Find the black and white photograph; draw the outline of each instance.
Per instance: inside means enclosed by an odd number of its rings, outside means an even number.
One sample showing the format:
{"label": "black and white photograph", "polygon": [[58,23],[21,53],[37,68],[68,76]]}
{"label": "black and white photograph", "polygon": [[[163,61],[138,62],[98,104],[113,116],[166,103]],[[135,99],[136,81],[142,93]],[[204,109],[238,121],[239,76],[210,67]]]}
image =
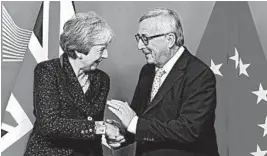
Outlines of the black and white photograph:
{"label": "black and white photograph", "polygon": [[0,144],[1,156],[267,156],[267,19],[267,1],[66,1],[61,1],[1,1],[1,119],[1,135]]}

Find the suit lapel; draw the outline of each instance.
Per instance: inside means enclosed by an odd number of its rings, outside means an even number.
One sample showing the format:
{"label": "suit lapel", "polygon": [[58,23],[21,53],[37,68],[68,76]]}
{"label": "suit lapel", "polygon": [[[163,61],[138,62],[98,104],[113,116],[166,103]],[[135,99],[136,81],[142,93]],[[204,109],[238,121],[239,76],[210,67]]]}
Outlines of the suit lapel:
{"label": "suit lapel", "polygon": [[[73,104],[79,108],[81,108],[80,105],[84,105],[85,103],[85,96],[80,85],[73,69],[68,59],[68,56],[65,54],[63,54],[63,68],[65,83],[63,84],[64,92],[66,92],[69,97],[73,100]],[[83,111],[82,109],[81,111]]]}
{"label": "suit lapel", "polygon": [[185,48],[184,52],[183,53],[179,59],[177,61],[171,70],[169,74],[166,78],[164,82],[159,89],[153,100],[149,103],[146,109],[143,113],[142,115],[146,114],[146,113],[158,104],[164,97],[167,93],[173,86],[178,80],[184,76],[184,70],[183,70],[186,66],[190,55],[191,55],[187,49]]}
{"label": "suit lapel", "polygon": [[141,91],[141,101],[143,101],[139,104],[138,105],[138,109],[136,110],[138,115],[140,115],[144,112],[147,107],[148,103],[150,103],[150,98],[152,87],[153,80],[155,75],[155,66],[153,65],[149,65],[148,63],[147,67],[148,66],[147,70],[144,72],[144,76],[142,77],[142,81],[139,87],[139,88]]}
{"label": "suit lapel", "polygon": [[[90,83],[90,85],[85,95],[88,97],[97,97],[95,96],[99,93],[100,85],[102,83],[97,83],[101,81],[100,76],[98,76],[99,73],[95,71],[85,72],[86,75],[87,73]],[[92,87],[93,86],[95,87]]]}

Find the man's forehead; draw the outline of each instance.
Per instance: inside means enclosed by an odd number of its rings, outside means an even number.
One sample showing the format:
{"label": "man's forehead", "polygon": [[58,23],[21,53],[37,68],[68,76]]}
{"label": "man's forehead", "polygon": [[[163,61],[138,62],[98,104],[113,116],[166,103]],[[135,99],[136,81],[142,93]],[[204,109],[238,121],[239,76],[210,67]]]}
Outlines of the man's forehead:
{"label": "man's forehead", "polygon": [[146,19],[141,22],[140,21],[139,28],[139,33],[143,32],[146,33],[154,33],[158,31],[163,31],[158,29],[162,28],[160,26],[161,23],[162,25],[162,22],[166,22],[166,18],[165,20],[164,17],[160,17],[161,16],[157,17],[154,17]]}
{"label": "man's forehead", "polygon": [[139,33],[148,33],[155,32],[157,29],[156,30],[157,26],[156,28],[157,21],[153,18],[148,18],[150,19],[146,19],[142,21],[139,25]]}

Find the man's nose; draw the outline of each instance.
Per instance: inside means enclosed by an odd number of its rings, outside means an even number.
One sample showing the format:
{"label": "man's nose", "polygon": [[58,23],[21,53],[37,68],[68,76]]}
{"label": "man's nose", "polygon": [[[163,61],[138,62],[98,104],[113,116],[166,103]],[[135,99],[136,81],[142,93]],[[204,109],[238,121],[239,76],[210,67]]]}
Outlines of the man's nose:
{"label": "man's nose", "polygon": [[107,59],[108,57],[108,51],[105,49],[102,54],[101,58]]}
{"label": "man's nose", "polygon": [[145,46],[142,40],[140,39],[139,38],[138,45],[138,49],[140,50],[145,48]]}

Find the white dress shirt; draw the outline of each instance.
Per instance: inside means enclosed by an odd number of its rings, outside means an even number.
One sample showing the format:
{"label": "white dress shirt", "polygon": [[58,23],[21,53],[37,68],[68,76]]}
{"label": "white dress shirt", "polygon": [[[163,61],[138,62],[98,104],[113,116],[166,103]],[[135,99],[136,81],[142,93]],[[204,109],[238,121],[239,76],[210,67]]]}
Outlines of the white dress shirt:
{"label": "white dress shirt", "polygon": [[[161,82],[160,87],[163,84],[166,78],[170,72],[174,65],[180,57],[184,51],[184,47],[183,46],[179,48],[179,49],[173,57],[162,67],[166,73],[161,77]],[[136,134],[136,128],[138,120],[138,116],[135,116],[131,121],[127,129],[127,131],[131,133]],[[157,68],[157,66],[155,70],[159,69]]]}

